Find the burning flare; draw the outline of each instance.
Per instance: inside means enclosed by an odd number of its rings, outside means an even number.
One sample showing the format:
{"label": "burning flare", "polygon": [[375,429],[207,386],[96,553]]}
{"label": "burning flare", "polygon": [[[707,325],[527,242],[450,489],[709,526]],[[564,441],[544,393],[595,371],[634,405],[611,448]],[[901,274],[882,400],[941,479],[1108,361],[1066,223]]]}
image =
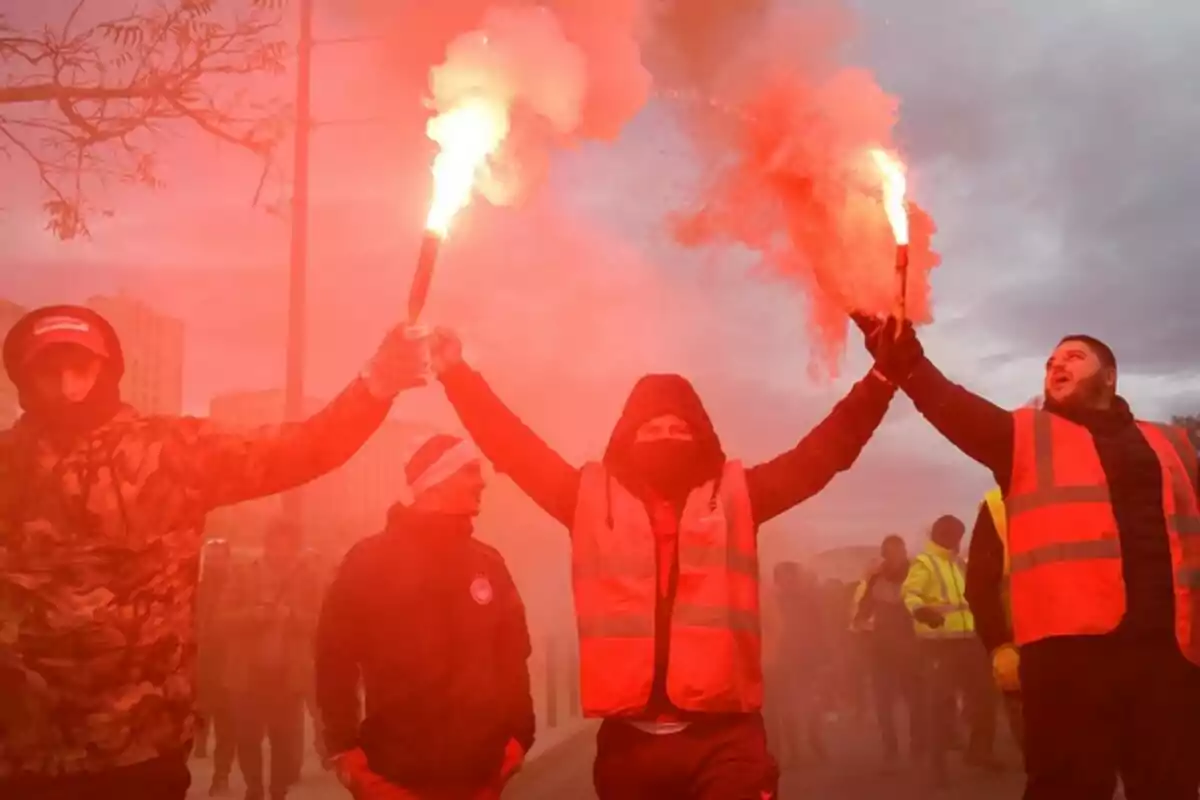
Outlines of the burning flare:
{"label": "burning flare", "polygon": [[897,244],[906,247],[909,243],[909,221],[905,201],[907,184],[904,165],[897,159],[882,149],[871,149],[871,155],[883,178],[883,197],[884,207]]}
{"label": "burning flare", "polygon": [[426,222],[427,231],[444,238],[455,215],[469,204],[478,179],[508,134],[510,122],[507,106],[504,102],[476,95],[432,118],[427,124],[426,135],[440,146],[440,151],[433,161],[433,196]]}

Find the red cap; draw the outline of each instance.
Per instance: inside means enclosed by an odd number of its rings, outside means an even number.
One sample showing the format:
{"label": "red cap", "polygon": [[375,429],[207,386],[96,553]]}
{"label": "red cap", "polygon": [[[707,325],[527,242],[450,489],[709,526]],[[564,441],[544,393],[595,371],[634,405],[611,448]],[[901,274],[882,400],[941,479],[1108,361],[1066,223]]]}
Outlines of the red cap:
{"label": "red cap", "polygon": [[106,359],[111,356],[104,332],[89,320],[78,316],[62,315],[51,315],[36,320],[29,331],[22,351],[21,365],[27,365],[47,348],[54,345],[67,344],[83,347],[97,356]]}

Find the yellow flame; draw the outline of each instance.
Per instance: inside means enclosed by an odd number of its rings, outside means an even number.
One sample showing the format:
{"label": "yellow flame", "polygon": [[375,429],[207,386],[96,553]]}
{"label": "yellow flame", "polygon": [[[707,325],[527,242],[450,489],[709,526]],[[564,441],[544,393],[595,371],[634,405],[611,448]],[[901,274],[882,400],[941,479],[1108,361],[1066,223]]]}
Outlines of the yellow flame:
{"label": "yellow flame", "polygon": [[508,112],[505,104],[474,96],[428,121],[426,135],[440,146],[440,151],[433,161],[433,197],[426,222],[426,229],[444,238],[455,215],[469,204],[478,177],[509,132]]}
{"label": "yellow flame", "polygon": [[907,184],[904,166],[900,161],[884,150],[876,148],[871,151],[871,155],[883,178],[883,197],[885,210],[897,244],[902,245],[909,245],[909,222],[905,202]]}

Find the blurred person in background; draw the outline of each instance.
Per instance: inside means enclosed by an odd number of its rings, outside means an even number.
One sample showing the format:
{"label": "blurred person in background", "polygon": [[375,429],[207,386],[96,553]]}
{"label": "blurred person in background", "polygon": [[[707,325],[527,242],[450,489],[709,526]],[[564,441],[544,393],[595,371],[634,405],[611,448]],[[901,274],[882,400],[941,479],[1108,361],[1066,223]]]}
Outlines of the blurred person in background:
{"label": "blurred person in background", "polygon": [[634,384],[602,458],[575,469],[519,420],[462,359],[461,345],[453,334],[440,330],[434,334],[433,365],[461,421],[492,463],[570,532],[574,598],[580,644],[581,701],[586,716],[604,718],[598,735],[594,783],[601,800],[773,798],[778,790],[778,769],[768,750],[762,714],[762,674],[757,531],[761,525],[816,494],[855,461],[885,414],[894,390],[875,373],[863,378],[817,428],[776,459],[748,469],[726,455],[695,387],[679,375],[647,375]]}
{"label": "blurred person in background", "polygon": [[[303,557],[301,528],[289,519],[277,518],[266,527],[261,557],[238,570],[234,589],[232,622],[238,644],[236,655],[236,685],[233,690],[237,700],[238,762],[246,784],[246,800],[260,800],[268,789],[271,800],[282,800],[300,776],[304,758],[305,724],[305,695],[311,679],[313,645],[321,593],[314,565]],[[264,775],[263,741],[270,744],[270,776]]]}
{"label": "blurred person in background", "polygon": [[822,606],[831,625],[828,638],[833,668],[826,681],[827,710],[830,717],[859,728],[865,727],[870,718],[870,637],[853,623],[860,583],[831,578],[821,585]]}
{"label": "blurred person in background", "polygon": [[774,570],[773,604],[780,625],[774,695],[779,726],[775,752],[782,766],[788,767],[806,762],[824,763],[828,757],[824,734],[824,700],[831,667],[829,627],[816,577],[796,562],[787,561],[777,564]]}
{"label": "blurred person in background", "polygon": [[232,551],[226,539],[211,539],[204,545],[197,601],[198,706],[201,716],[201,726],[198,732],[195,753],[198,758],[207,758],[207,740],[212,739],[213,776],[209,794],[216,798],[230,795],[229,781],[236,754],[237,742],[235,703],[229,682],[229,668],[234,642],[230,625],[231,577],[234,569]]}
{"label": "blurred person in background", "polygon": [[[856,317],[879,369],[901,385],[931,424],[968,456],[989,469],[1005,500],[1014,649],[1019,649],[1019,676],[1025,727],[1026,800],[1109,800],[1120,775],[1130,799],[1195,800],[1200,781],[1200,633],[1194,624],[1200,604],[1200,511],[1196,447],[1182,427],[1139,420],[1118,392],[1118,363],[1110,346],[1090,335],[1063,336],[1045,361],[1042,408],[1003,409],[947,379],[927,358],[911,326]],[[999,548],[993,548],[993,575],[1003,572]]]}
{"label": "blurred person in background", "polygon": [[922,759],[927,751],[925,709],[922,690],[920,658],[913,618],[904,602],[904,586],[911,565],[905,542],[900,536],[890,535],[881,544],[881,562],[863,584],[855,612],[855,626],[869,631],[871,678],[877,718],[883,743],[885,767],[892,768],[900,756],[895,711],[898,704],[905,707],[909,724],[909,755],[914,760]]}
{"label": "blurred person in background", "polygon": [[965,597],[965,573],[960,554],[965,527],[960,519],[946,514],[935,521],[924,549],[911,563],[902,588],[904,603],[915,621],[925,679],[929,744],[933,781],[942,785],[948,780],[946,755],[954,746],[959,718],[960,698],[969,729],[969,739],[964,758],[968,766],[992,769],[1002,768],[993,753],[995,734],[995,700],[990,680],[987,658],[975,634],[974,620]]}
{"label": "blurred person in background", "polygon": [[[385,530],[354,545],[339,568],[322,607],[317,642],[317,695],[331,763],[356,800],[496,800],[534,743],[536,723],[528,667],[531,645],[523,604],[500,552],[473,537],[485,482],[482,460],[473,444],[448,435],[437,435],[422,443],[404,469],[414,498],[410,505],[396,503],[389,512]],[[365,693],[365,715],[360,724],[359,681]]]}
{"label": "blurred person in background", "polygon": [[196,599],[205,517],[212,509],[290,490],[335,469],[351,457],[383,421],[399,391],[424,383],[425,344],[404,328],[393,329],[362,373],[334,401],[307,421],[249,430],[227,429],[205,419],[146,416],[122,403],[119,386],[125,368],[121,345],[110,324],[90,308],[56,305],[31,311],[11,328],[3,345],[4,368],[18,391],[23,416],[0,438],[0,630],[9,631],[0,644],[0,798],[60,798],[183,800],[190,784],[187,760],[193,749],[196,711]]}

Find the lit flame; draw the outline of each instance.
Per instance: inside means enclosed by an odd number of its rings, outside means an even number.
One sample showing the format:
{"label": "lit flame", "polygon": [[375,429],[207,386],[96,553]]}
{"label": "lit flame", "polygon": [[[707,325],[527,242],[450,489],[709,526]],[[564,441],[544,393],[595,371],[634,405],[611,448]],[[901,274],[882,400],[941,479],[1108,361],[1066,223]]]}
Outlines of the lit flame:
{"label": "lit flame", "polygon": [[897,244],[897,245],[909,245],[909,224],[905,201],[907,183],[903,164],[883,149],[872,149],[871,155],[883,178],[883,195],[884,207]]}
{"label": "lit flame", "polygon": [[427,230],[444,238],[455,215],[469,204],[476,181],[509,132],[508,110],[504,103],[479,97],[473,97],[431,119],[427,124],[426,135],[440,146],[440,151],[433,161],[433,196],[426,223]]}

